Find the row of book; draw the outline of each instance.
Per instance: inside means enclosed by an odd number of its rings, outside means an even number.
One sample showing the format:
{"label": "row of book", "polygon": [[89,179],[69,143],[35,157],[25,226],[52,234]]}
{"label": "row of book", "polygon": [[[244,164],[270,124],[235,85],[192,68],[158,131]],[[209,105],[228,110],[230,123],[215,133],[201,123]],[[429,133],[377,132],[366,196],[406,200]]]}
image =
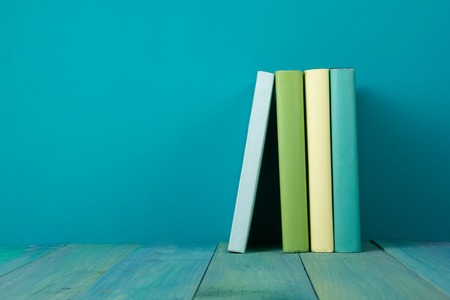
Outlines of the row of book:
{"label": "row of book", "polygon": [[334,69],[315,69],[302,72],[297,70],[270,73],[258,71],[241,173],[228,249],[230,252],[245,253],[250,229],[267,129],[271,101],[276,101],[276,110],[278,141],[278,152],[282,240],[283,252],[361,252],[359,201],[358,159],[357,140],[355,70],[351,68],[338,68]]}

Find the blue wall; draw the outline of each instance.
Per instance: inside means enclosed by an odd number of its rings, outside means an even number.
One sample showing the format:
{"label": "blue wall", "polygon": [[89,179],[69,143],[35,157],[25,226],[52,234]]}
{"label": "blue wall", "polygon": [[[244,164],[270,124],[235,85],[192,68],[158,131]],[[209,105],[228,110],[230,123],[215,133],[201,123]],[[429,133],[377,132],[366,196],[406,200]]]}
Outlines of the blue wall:
{"label": "blue wall", "polygon": [[450,1],[340,1],[234,1],[93,1],[19,0],[0,2],[0,243],[195,241],[227,241],[231,224],[256,71],[341,66],[354,66],[357,70],[362,225],[364,239],[393,238],[450,240],[450,97],[448,93],[450,61]]}

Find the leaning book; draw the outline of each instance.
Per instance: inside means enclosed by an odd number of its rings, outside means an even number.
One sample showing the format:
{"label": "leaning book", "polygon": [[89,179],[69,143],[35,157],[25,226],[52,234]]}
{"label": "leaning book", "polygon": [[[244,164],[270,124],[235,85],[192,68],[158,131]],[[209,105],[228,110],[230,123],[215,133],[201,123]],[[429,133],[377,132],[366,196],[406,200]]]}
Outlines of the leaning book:
{"label": "leaning book", "polygon": [[268,121],[274,82],[274,74],[266,72],[258,71],[257,76],[253,99],[242,165],[231,231],[228,247],[228,252],[245,253],[247,246],[248,239],[255,202],[259,176],[263,154]]}

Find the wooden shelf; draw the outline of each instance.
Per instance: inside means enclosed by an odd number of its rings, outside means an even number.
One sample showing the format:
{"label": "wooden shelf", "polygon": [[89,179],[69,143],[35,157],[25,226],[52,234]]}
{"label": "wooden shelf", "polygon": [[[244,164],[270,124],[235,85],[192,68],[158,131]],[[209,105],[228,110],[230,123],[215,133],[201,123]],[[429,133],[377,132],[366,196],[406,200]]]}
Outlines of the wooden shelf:
{"label": "wooden shelf", "polygon": [[119,244],[115,245],[96,244],[0,246],[0,298],[5,299],[92,299],[114,298],[147,299],[237,298],[242,299],[434,299],[450,299],[450,242],[381,241],[363,243],[364,252],[358,253],[315,253],[285,254],[279,249],[256,249],[245,254],[232,254],[227,252],[225,242],[218,245],[162,245]]}

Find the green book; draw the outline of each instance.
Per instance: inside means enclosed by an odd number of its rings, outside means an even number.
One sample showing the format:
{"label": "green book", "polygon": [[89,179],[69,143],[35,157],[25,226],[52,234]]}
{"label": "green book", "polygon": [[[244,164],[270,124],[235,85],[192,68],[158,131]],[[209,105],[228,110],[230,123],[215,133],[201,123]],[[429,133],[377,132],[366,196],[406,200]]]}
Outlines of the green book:
{"label": "green book", "polygon": [[309,251],[309,242],[307,186],[306,154],[305,131],[304,97],[303,74],[301,71],[277,71],[275,75],[278,144],[279,156],[280,186],[281,217],[282,221],[282,243],[284,252],[305,252]]}

